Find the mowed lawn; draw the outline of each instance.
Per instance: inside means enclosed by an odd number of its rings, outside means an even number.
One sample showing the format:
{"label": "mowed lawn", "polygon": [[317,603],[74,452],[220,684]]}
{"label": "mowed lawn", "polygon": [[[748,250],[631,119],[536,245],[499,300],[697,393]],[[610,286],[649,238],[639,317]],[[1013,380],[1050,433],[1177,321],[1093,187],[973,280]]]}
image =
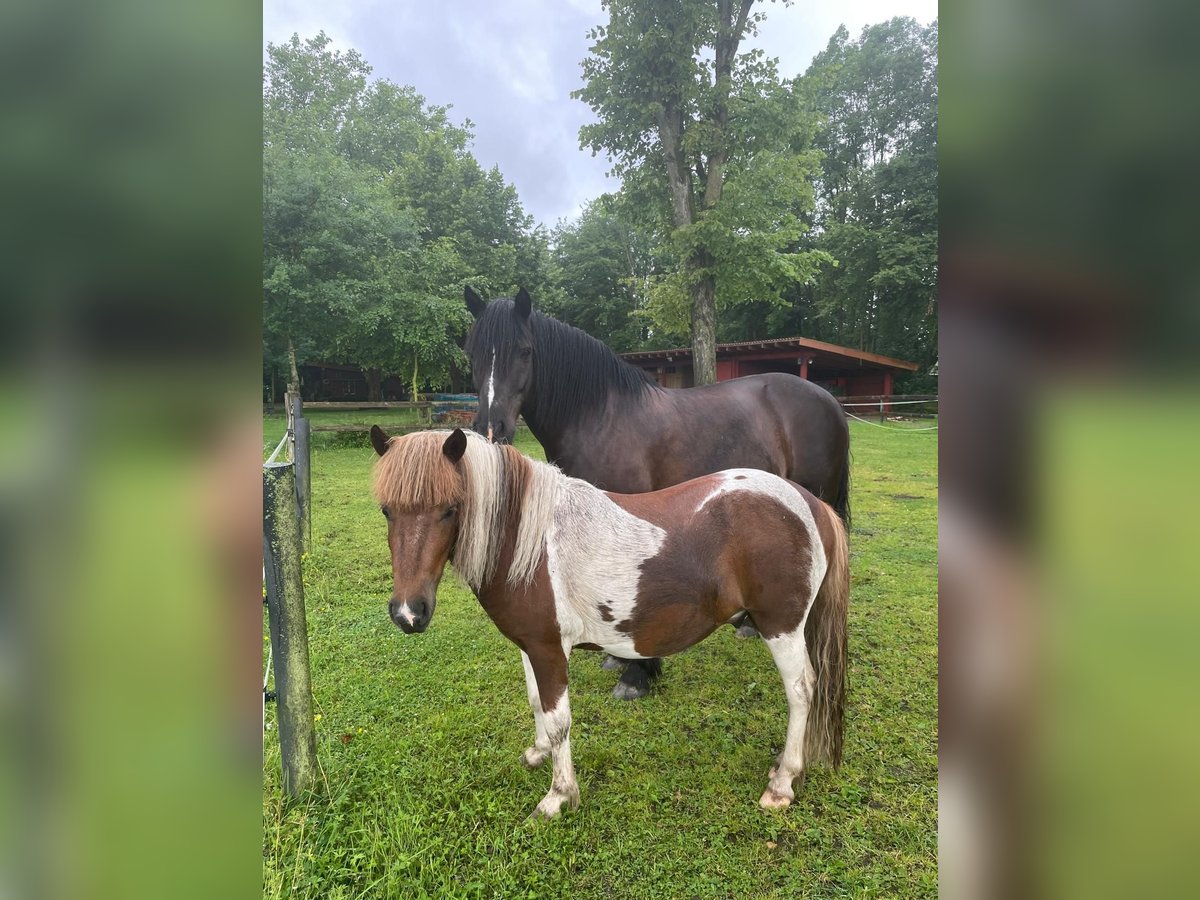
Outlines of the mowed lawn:
{"label": "mowed lawn", "polygon": [[[264,771],[264,895],[315,898],[459,896],[643,898],[712,897],[934,896],[937,891],[937,432],[900,433],[854,422],[851,630],[845,759],[839,772],[813,768],[789,810],[766,812],[756,806],[786,728],[786,702],[775,666],[761,640],[738,640],[727,626],[698,646],[667,661],[656,694],[632,704],[609,697],[617,674],[601,670],[599,654],[577,651],[571,658],[572,749],[582,794],[582,807],[548,823],[525,821],[550,784],[549,766],[529,772],[517,760],[534,736],[519,653],[492,625],[472,595],[447,571],[428,632],[406,637],[385,613],[391,582],[384,521],[370,495],[371,448],[334,442],[313,452],[313,548],[306,561],[306,595],[322,784],[319,795],[296,801],[282,797],[278,743],[270,707]],[[273,446],[283,428],[281,418],[264,423],[264,443]],[[541,459],[540,447],[525,434],[520,449]]]}

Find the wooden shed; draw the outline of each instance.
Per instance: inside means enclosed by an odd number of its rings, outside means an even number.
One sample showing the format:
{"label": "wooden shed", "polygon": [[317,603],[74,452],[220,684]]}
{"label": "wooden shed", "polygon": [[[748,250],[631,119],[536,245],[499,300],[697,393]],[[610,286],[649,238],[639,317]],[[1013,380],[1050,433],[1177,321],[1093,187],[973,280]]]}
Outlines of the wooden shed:
{"label": "wooden shed", "polygon": [[[721,344],[717,346],[716,376],[718,381],[767,372],[788,372],[819,384],[837,396],[892,395],[895,375],[918,370],[916,363],[800,337],[772,339]],[[664,387],[689,387],[694,384],[691,347],[665,350],[630,352],[621,355],[624,360],[647,371]]]}

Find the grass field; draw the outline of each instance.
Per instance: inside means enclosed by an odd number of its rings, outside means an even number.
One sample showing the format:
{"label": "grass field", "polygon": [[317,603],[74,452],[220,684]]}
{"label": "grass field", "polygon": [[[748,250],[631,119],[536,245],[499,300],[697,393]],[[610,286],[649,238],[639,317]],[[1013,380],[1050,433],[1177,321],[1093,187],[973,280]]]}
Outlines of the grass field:
{"label": "grass field", "polygon": [[[548,768],[527,772],[517,760],[534,735],[519,653],[493,626],[468,590],[447,573],[431,626],[424,635],[405,636],[389,621],[385,606],[391,583],[384,521],[370,496],[370,446],[330,445],[314,452],[313,548],[306,561],[306,593],[322,782],[320,794],[296,802],[282,798],[276,734],[269,731],[264,771],[264,896],[276,898],[429,897],[459,896],[644,898],[713,897],[935,896],[937,891],[937,432],[904,434],[852,422],[854,454],[850,669],[845,756],[841,770],[812,769],[790,810],[767,813],[756,806],[786,727],[786,701],[774,664],[761,640],[740,641],[725,627],[697,647],[668,660],[657,693],[633,704],[610,698],[616,674],[601,670],[599,654],[577,651],[571,658],[572,749],[582,794],[582,808],[545,823],[525,821],[550,784]],[[281,418],[264,421],[264,444],[273,447],[284,427]],[[518,446],[541,459],[540,448],[527,435]]]}

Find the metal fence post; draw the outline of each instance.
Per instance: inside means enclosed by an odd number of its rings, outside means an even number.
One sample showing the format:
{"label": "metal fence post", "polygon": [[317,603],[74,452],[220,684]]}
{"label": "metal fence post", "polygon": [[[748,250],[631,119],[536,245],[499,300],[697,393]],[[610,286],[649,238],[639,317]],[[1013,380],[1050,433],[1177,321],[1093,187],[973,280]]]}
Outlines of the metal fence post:
{"label": "metal fence post", "polygon": [[301,561],[300,525],[296,512],[295,466],[289,462],[265,463],[263,472],[264,550],[269,622],[275,679],[284,791],[291,796],[313,789],[316,781],[317,763]]}

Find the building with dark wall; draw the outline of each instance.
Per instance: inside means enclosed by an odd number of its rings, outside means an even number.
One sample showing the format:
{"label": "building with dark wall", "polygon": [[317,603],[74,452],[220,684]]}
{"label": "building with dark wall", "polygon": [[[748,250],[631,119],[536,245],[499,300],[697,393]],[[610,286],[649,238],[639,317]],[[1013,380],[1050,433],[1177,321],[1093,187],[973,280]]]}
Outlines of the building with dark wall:
{"label": "building with dark wall", "polygon": [[[918,370],[916,363],[800,337],[721,344],[717,346],[716,374],[718,382],[747,375],[771,372],[786,372],[820,384],[836,396],[892,396],[895,376]],[[672,350],[643,351],[620,354],[624,360],[646,371],[665,387],[691,387],[694,383],[691,348],[677,348]]]}

